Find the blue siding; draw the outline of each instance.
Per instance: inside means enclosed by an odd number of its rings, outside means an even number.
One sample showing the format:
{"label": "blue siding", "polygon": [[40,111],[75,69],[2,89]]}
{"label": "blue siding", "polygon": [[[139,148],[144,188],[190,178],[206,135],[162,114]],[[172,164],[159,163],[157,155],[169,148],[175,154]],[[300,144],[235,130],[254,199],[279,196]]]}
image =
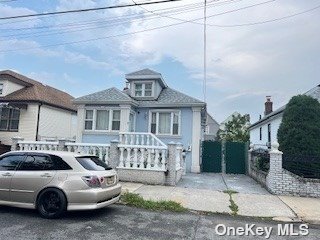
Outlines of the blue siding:
{"label": "blue siding", "polygon": [[[166,144],[172,141],[174,142],[178,142],[182,143],[184,148],[188,149],[187,148],[192,145],[193,112],[191,107],[186,107],[182,108],[169,108],[181,111],[181,136],[178,137],[174,136],[168,136],[164,137],[158,136],[159,140],[160,139]],[[149,110],[154,109],[160,109],[158,108],[136,108],[136,132],[148,132],[149,116]],[[109,143],[111,140],[118,139],[118,135],[96,134],[83,134],[82,142],[93,143]],[[186,158],[186,162],[187,172],[191,172],[191,162],[192,164],[191,156],[191,152],[187,152]]]}

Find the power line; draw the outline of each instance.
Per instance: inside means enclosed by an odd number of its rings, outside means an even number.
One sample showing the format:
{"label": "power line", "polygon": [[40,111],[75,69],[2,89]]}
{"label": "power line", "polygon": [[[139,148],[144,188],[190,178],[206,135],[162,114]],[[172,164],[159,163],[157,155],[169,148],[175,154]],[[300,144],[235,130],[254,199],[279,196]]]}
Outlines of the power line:
{"label": "power line", "polygon": [[[194,21],[198,21],[204,19],[202,18],[197,18],[189,21],[185,21],[157,27],[150,28],[138,31],[120,34],[106,36],[104,37],[94,38],[76,41],[67,42],[52,44],[44,45],[36,47],[29,48],[13,49],[5,50],[0,52],[1,53],[11,52],[28,50],[37,49],[43,47],[50,47],[67,45],[74,44],[84,43],[88,42],[95,41],[112,38],[125,36],[142,33],[155,30],[167,28],[174,26],[180,25]],[[232,10],[216,14],[209,16],[206,17],[208,18],[212,18],[210,17],[218,16],[245,9],[256,6],[258,5],[256,4],[248,6],[245,7]],[[262,3],[258,4],[261,5]],[[266,3],[268,2],[263,2]]]}
{"label": "power line", "polygon": [[[1,17],[0,20],[15,19],[19,18],[36,17],[41,16],[56,15],[74,13],[85,12],[103,10],[109,9],[124,8],[129,7],[136,6],[136,4],[126,4],[122,5],[118,5],[103,7],[91,8],[72,10],[61,11],[53,12],[41,13],[33,14],[21,15],[5,17]],[[137,4],[140,5],[145,5],[158,4],[172,2],[183,1],[181,0],[162,0],[164,1],[146,2]]]}

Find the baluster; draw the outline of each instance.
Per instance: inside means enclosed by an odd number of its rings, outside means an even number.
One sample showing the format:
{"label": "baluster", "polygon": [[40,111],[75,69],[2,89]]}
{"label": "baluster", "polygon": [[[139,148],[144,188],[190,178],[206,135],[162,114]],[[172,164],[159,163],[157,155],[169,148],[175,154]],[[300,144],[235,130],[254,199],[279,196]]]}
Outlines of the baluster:
{"label": "baluster", "polygon": [[150,144],[150,135],[146,135],[147,139],[147,141],[146,145],[149,146]]}
{"label": "baluster", "polygon": [[128,169],[129,168],[131,167],[130,161],[131,163],[131,148],[127,148],[127,157],[125,165]]}
{"label": "baluster", "polygon": [[124,143],[122,142],[123,140],[123,134],[119,134],[119,143],[122,144]]}
{"label": "baluster", "polygon": [[147,164],[146,168],[149,169],[151,168],[151,149],[150,148],[146,151],[148,151]]}
{"label": "baluster", "polygon": [[19,145],[19,150],[23,150],[23,146],[20,142],[18,145]]}
{"label": "baluster", "polygon": [[70,152],[71,152],[71,146],[68,145],[67,147],[67,151]]}
{"label": "baluster", "polygon": [[166,158],[166,150],[163,149],[162,152],[161,166],[159,167],[163,170],[165,170]]}
{"label": "baluster", "polygon": [[105,162],[108,163],[109,159],[109,147],[105,147],[104,150],[105,148]]}
{"label": "baluster", "polygon": [[134,135],[130,134],[130,145],[134,145]]}
{"label": "baluster", "polygon": [[138,155],[137,157],[138,153],[138,148],[134,148],[134,152],[133,165],[132,167],[135,168],[137,168],[137,163]]}
{"label": "baluster", "polygon": [[123,156],[124,149],[122,146],[120,149],[120,156],[119,167],[124,167],[124,154]]}
{"label": "baluster", "polygon": [[144,143],[144,139],[145,135],[143,134],[141,134],[141,145],[142,145],[146,144]]}
{"label": "baluster", "polygon": [[103,147],[99,147],[99,158],[103,160]]}
{"label": "baluster", "polygon": [[123,144],[128,145],[128,134],[123,135],[125,136],[125,143]]}
{"label": "baluster", "polygon": [[92,146],[93,155],[97,156],[97,149],[99,149],[95,146]]}
{"label": "baluster", "polygon": [[35,150],[34,145],[35,144],[31,144],[30,147],[31,150]]}
{"label": "baluster", "polygon": [[153,138],[151,139],[152,145],[153,146],[155,146],[155,141],[154,143],[155,139]]}
{"label": "baluster", "polygon": [[157,148],[155,151],[155,155],[154,166],[155,168],[159,168],[159,151]]}
{"label": "baluster", "polygon": [[144,156],[145,150],[143,147],[141,150],[140,148],[141,156],[140,154],[139,165],[140,163],[139,168],[144,168]]}
{"label": "baluster", "polygon": [[139,134],[136,135],[136,140],[135,145],[139,145],[139,137],[140,139]]}

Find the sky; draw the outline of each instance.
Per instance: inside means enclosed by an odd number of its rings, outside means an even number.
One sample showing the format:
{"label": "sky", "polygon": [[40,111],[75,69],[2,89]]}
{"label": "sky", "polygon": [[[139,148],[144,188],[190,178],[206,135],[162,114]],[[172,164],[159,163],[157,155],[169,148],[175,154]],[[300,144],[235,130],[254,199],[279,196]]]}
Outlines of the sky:
{"label": "sky", "polygon": [[[204,69],[203,1],[184,0],[174,3],[166,3],[125,8],[31,18],[0,20],[0,70],[10,69],[49,85],[67,92],[73,96],[78,97],[112,87],[122,89],[125,85],[125,74],[141,69],[148,68],[160,72],[169,86],[201,100],[204,99],[203,89]],[[275,109],[285,104],[292,96],[306,92],[320,83],[320,8],[296,16],[275,21],[269,21],[304,12],[320,5],[319,0],[207,0],[207,72],[206,93],[207,111],[220,123],[235,111],[245,114],[250,114],[252,123],[259,119],[259,114],[263,114],[265,97],[271,94]],[[107,6],[134,3],[130,0],[0,0],[0,17]],[[155,0],[136,0],[137,3]],[[268,23],[247,25],[253,23],[267,22]]]}

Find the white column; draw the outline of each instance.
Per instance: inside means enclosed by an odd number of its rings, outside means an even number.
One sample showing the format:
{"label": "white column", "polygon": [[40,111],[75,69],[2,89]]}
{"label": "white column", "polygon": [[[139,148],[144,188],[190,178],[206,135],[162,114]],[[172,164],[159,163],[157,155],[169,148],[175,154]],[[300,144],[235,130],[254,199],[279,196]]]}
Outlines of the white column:
{"label": "white column", "polygon": [[130,105],[120,105],[121,114],[120,119],[120,132],[128,132],[129,130],[129,126],[130,110],[131,109]]}
{"label": "white column", "polygon": [[85,113],[84,105],[79,105],[77,111],[77,125],[76,138],[76,142],[82,142],[82,134],[84,129],[84,125]]}
{"label": "white column", "polygon": [[192,109],[193,113],[193,117],[192,140],[192,161],[191,172],[196,173],[200,173],[200,150],[201,130],[201,107],[194,107]]}

